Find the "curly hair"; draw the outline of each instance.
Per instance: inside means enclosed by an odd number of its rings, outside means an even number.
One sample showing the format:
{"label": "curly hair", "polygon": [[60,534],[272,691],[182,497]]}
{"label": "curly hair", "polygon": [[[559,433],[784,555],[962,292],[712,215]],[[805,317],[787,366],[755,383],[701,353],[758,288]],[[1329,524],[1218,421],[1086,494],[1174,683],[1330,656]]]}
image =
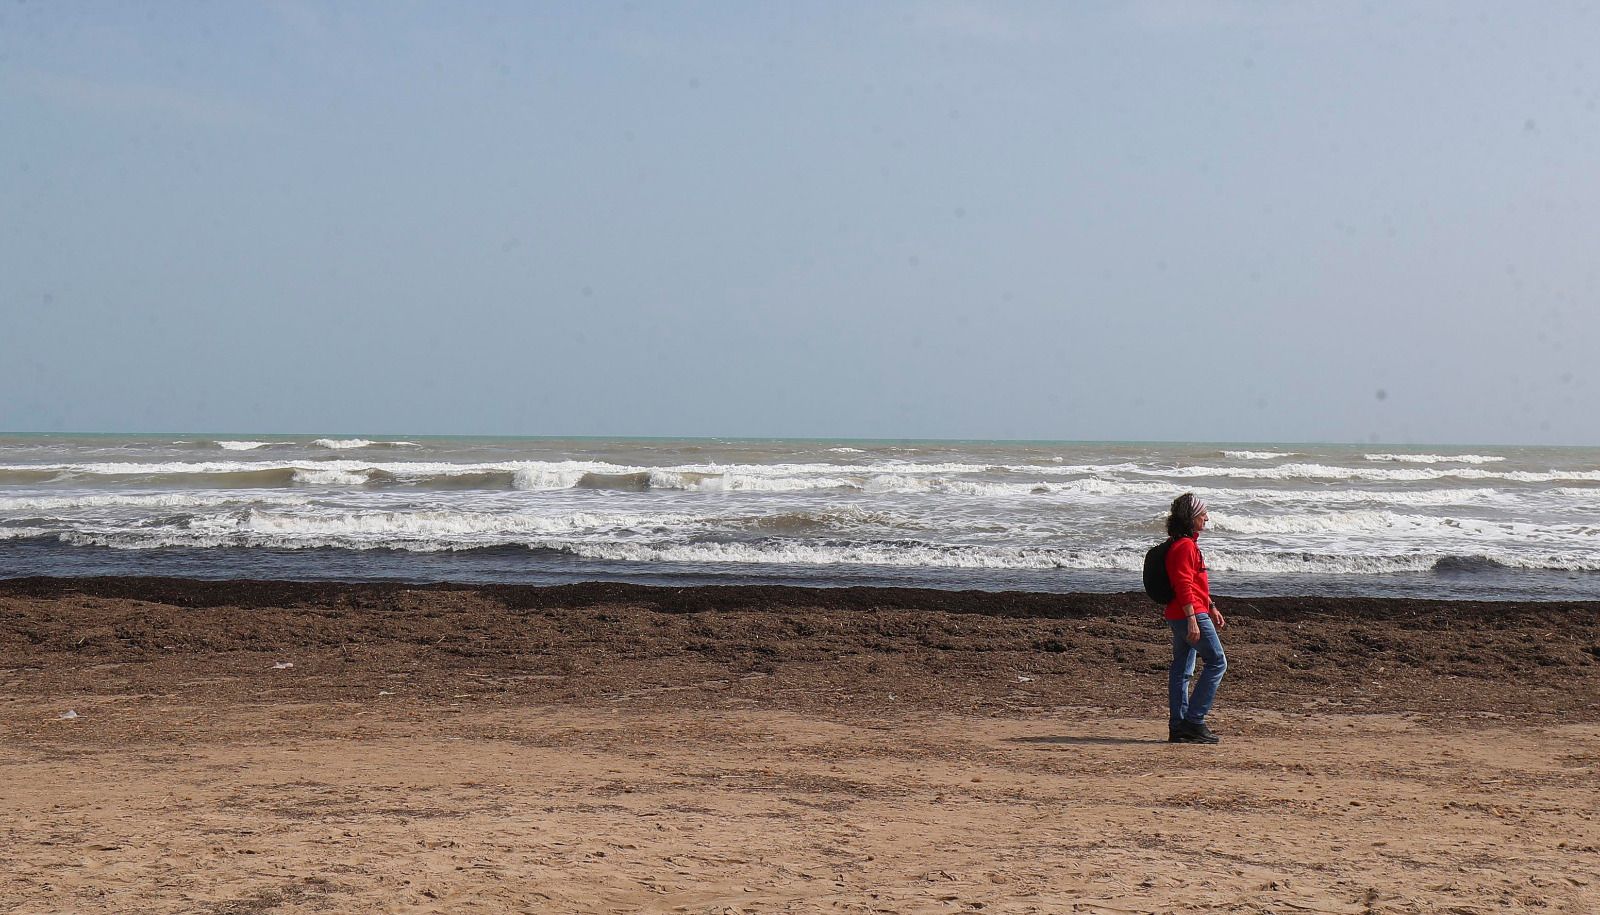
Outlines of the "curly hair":
{"label": "curly hair", "polygon": [[1179,538],[1196,534],[1196,520],[1199,514],[1206,512],[1205,503],[1192,493],[1184,493],[1173,500],[1166,522],[1166,529],[1170,538]]}

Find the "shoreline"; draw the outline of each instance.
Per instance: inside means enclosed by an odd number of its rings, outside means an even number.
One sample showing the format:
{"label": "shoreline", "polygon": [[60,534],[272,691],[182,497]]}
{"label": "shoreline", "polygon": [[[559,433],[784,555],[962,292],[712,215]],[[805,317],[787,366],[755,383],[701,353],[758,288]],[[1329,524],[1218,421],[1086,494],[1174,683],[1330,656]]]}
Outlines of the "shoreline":
{"label": "shoreline", "polygon": [[[791,603],[838,610],[885,607],[1008,616],[1088,613],[1103,609],[1159,608],[1141,591],[1058,591],[965,589],[902,586],[779,584],[687,584],[681,586],[598,580],[556,584],[528,584],[492,582],[313,579],[201,578],[154,575],[29,576],[0,577],[0,596],[39,597],[76,594],[154,601],[177,601],[190,606],[232,605],[249,606],[274,601],[301,602],[342,593],[375,597],[397,593],[472,591],[496,595],[522,606],[550,606],[588,601],[633,600],[650,602],[669,612],[718,609],[718,605],[733,603],[773,606]],[[1380,596],[1285,595],[1243,596],[1218,595],[1219,603],[1263,608],[1280,617],[1303,607],[1308,612],[1352,612],[1365,617],[1408,608],[1445,609],[1470,614],[1516,612],[1530,608],[1588,609],[1600,615],[1600,600],[1514,598],[1482,600]]]}

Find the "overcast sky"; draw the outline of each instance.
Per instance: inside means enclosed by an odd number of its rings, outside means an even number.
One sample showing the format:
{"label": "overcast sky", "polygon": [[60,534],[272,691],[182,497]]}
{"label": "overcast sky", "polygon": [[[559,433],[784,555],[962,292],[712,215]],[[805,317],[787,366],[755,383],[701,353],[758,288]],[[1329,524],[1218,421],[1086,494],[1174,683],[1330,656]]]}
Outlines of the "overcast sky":
{"label": "overcast sky", "polygon": [[0,430],[447,433],[1600,444],[1600,6],[1556,3],[432,3],[7,3],[0,20]]}

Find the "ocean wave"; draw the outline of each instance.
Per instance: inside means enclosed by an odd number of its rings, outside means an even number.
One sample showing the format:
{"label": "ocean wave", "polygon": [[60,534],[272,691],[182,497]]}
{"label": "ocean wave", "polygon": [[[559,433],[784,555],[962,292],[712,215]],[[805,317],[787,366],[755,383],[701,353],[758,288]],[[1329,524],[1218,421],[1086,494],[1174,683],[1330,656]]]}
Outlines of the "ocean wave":
{"label": "ocean wave", "polygon": [[571,542],[547,541],[537,546],[584,558],[629,562],[709,564],[830,565],[857,565],[903,567],[1036,570],[1067,569],[1091,570],[1122,569],[1132,572],[1136,565],[1133,554],[1118,554],[1108,550],[1079,550],[1052,548],[1004,548],[939,545],[912,542],[876,543],[816,543],[779,540],[748,542],[715,542],[664,544],[629,542]]}
{"label": "ocean wave", "polygon": [[360,438],[344,439],[335,439],[324,438],[314,440],[311,445],[334,450],[345,450],[374,447],[385,448],[422,447],[419,443],[415,442],[399,440],[369,440]]}
{"label": "ocean wave", "polygon": [[[749,543],[650,544],[633,542],[571,543],[548,541],[537,546],[583,558],[648,563],[806,565],[854,565],[950,569],[1111,571],[1127,573],[1133,590],[1143,561],[1143,551],[1106,549],[972,547],[911,543],[809,543],[777,540]],[[1278,552],[1231,552],[1207,550],[1207,562],[1215,571],[1261,574],[1304,574],[1377,575],[1462,570],[1478,562],[1485,568],[1511,567],[1552,571],[1600,571],[1600,556],[1579,552],[1526,556],[1479,554],[1417,554],[1381,555]]]}
{"label": "ocean wave", "polygon": [[1258,490],[1195,487],[1195,491],[1219,508],[1253,502],[1277,505],[1375,504],[1396,506],[1431,507],[1517,501],[1517,497],[1495,488],[1453,488],[1410,491],[1378,490],[1299,489],[1295,490],[1264,489]]}
{"label": "ocean wave", "polygon": [[293,471],[291,478],[294,483],[311,486],[363,486],[371,480],[367,471],[348,471],[331,468],[298,468]]}
{"label": "ocean wave", "polygon": [[514,488],[521,490],[554,490],[574,488],[589,470],[581,466],[569,466],[539,464],[511,469]]}
{"label": "ocean wave", "polygon": [[513,488],[524,490],[598,489],[622,491],[673,490],[715,492],[778,492],[860,487],[857,481],[843,477],[770,476],[733,470],[718,472],[702,467],[664,468],[629,468],[607,464],[603,469],[585,465],[543,465],[523,467],[512,471]]}
{"label": "ocean wave", "polygon": [[789,511],[762,515],[707,519],[708,524],[733,526],[749,530],[788,534],[815,532],[820,530],[852,532],[868,527],[912,529],[924,526],[916,521],[885,511],[867,509],[856,505],[846,505],[839,508]]}
{"label": "ocean wave", "polygon": [[[1207,565],[1213,573],[1266,574],[1298,574],[1377,575],[1430,572],[1446,557],[1433,553],[1385,555],[1345,554],[1314,552],[1257,552],[1208,549],[1206,553]],[[1215,577],[1212,582],[1226,581]]]}
{"label": "ocean wave", "polygon": [[109,482],[180,486],[402,486],[449,489],[482,487],[534,490],[587,488],[638,491],[649,489],[770,492],[840,489],[882,493],[938,493],[993,497],[1045,494],[1092,495],[1138,494],[1156,497],[1207,478],[1276,481],[1360,481],[1380,483],[1423,483],[1445,480],[1528,483],[1600,482],[1600,470],[1499,471],[1470,467],[1348,467],[1296,462],[1273,466],[1188,466],[1160,468],[1130,464],[1065,466],[878,463],[859,465],[823,463],[769,464],[692,464],[661,467],[632,466],[595,461],[521,461],[466,463],[415,461],[309,460],[102,462],[0,465],[0,483],[23,484],[113,478]]}
{"label": "ocean wave", "polygon": [[264,503],[281,506],[307,505],[310,500],[293,497],[253,495],[249,497],[196,495],[181,493],[163,493],[135,494],[108,493],[67,496],[40,496],[0,497],[0,512],[70,511],[82,509],[150,508],[169,509],[200,509],[239,505],[258,505]]}
{"label": "ocean wave", "polygon": [[389,546],[402,540],[446,540],[490,536],[509,544],[516,538],[560,532],[592,532],[677,527],[696,520],[694,515],[678,513],[615,513],[582,511],[542,515],[538,514],[447,510],[367,511],[312,514],[252,510],[239,515],[215,516],[190,522],[189,530],[205,534],[278,535],[336,539],[346,537],[361,541],[380,540]]}
{"label": "ocean wave", "polygon": [[1279,552],[1227,552],[1207,550],[1207,566],[1216,572],[1247,574],[1366,575],[1377,576],[1404,573],[1446,572],[1463,573],[1485,572],[1511,568],[1542,571],[1579,572],[1600,571],[1600,558],[1592,553],[1567,551],[1543,554],[1475,553],[1454,553],[1422,552],[1411,554],[1376,555]]}
{"label": "ocean wave", "polygon": [[0,526],[0,540],[46,539],[56,535],[57,531],[43,528],[31,527],[6,527]]}
{"label": "ocean wave", "polygon": [[1168,476],[1176,478],[1226,478],[1280,480],[1310,479],[1345,480],[1351,479],[1378,482],[1421,482],[1444,479],[1491,480],[1531,483],[1566,481],[1600,481],[1600,471],[1564,470],[1540,471],[1492,471],[1473,468],[1407,468],[1385,469],[1297,463],[1266,468],[1221,467],[1195,466],[1158,469],[1140,469],[1132,472],[1148,476]]}
{"label": "ocean wave", "polygon": [[1169,500],[1184,491],[1174,484],[1145,481],[1119,481],[1091,477],[1067,481],[1032,480],[1024,482],[1001,482],[955,479],[940,476],[918,477],[879,475],[867,479],[858,488],[872,494],[946,494],[996,499],[1031,497],[1048,495],[1074,497],[1103,501],[1115,500],[1119,496],[1134,495],[1159,500]]}
{"label": "ocean wave", "polygon": [[1546,571],[1594,572],[1600,571],[1600,556],[1591,551],[1575,551],[1546,556],[1513,554],[1482,558],[1492,567]]}
{"label": "ocean wave", "polygon": [[271,446],[279,443],[264,441],[243,441],[220,440],[213,442],[217,447],[231,451],[248,451]]}
{"label": "ocean wave", "polygon": [[[33,482],[57,484],[80,484],[96,486],[132,483],[143,487],[220,488],[277,488],[289,486],[295,482],[295,467],[264,463],[208,464],[203,463],[148,465],[115,463],[95,465],[58,465],[47,471],[31,473],[0,468],[0,482]],[[25,479],[13,481],[9,478],[14,474]]]}
{"label": "ocean wave", "polygon": [[57,466],[9,465],[11,466],[0,466],[0,485],[24,485],[54,482],[62,477],[63,471]]}
{"label": "ocean wave", "polygon": [[1543,539],[1594,536],[1599,530],[1585,526],[1538,526],[1523,522],[1428,516],[1377,510],[1355,510],[1335,512],[1262,516],[1237,516],[1222,512],[1213,513],[1212,524],[1216,531],[1256,536],[1355,535],[1380,535],[1387,539],[1412,538],[1428,538],[1424,542],[1464,537],[1475,539],[1514,539],[1526,542]]}
{"label": "ocean wave", "polygon": [[784,476],[769,477],[741,472],[731,472],[716,476],[706,476],[692,487],[705,491],[789,492],[828,489],[861,489],[860,480],[845,477],[825,476],[810,477]]}
{"label": "ocean wave", "polygon": [[1388,453],[1365,454],[1364,458],[1369,461],[1430,464],[1441,463],[1458,463],[1479,464],[1499,462],[1506,460],[1504,456],[1496,456],[1469,454],[1453,455]]}
{"label": "ocean wave", "polygon": [[[412,516],[380,517],[371,515],[313,523],[284,520],[279,528],[259,517],[247,528],[140,529],[55,532],[31,528],[0,528],[0,540],[53,538],[63,544],[132,550],[231,548],[389,550],[412,552],[456,552],[515,548],[594,560],[651,564],[810,566],[871,566],[905,568],[1043,571],[1063,570],[1125,573],[1133,591],[1143,559],[1143,548],[1010,547],[936,544],[912,540],[882,541],[813,541],[774,538],[746,541],[652,542],[613,536],[587,536],[593,532],[552,530],[566,524],[576,528],[591,521],[579,518],[542,520],[513,535],[497,529],[463,537],[462,530],[473,523],[460,517],[429,519]],[[1428,551],[1384,554],[1249,550],[1208,547],[1208,564],[1217,574],[1378,575],[1433,572],[1464,574],[1502,569],[1580,572],[1600,572],[1600,555],[1591,550],[1526,553]],[[591,520],[598,525],[624,523],[615,517]],[[486,527],[497,528],[503,519],[483,520]],[[640,519],[630,529],[649,526]]]}
{"label": "ocean wave", "polygon": [[177,477],[267,472],[336,471],[405,483],[424,483],[433,478],[453,478],[476,474],[507,474],[515,489],[575,488],[586,485],[635,487],[643,479],[653,488],[707,488],[764,490],[857,487],[870,478],[905,479],[961,477],[984,473],[1021,473],[1051,476],[1095,476],[1139,470],[1136,464],[1053,467],[1030,465],[996,465],[943,462],[921,464],[891,461],[860,465],[825,463],[738,464],[692,464],[657,467],[625,465],[594,461],[516,461],[473,463],[421,461],[362,461],[344,460],[112,462],[82,462],[55,464],[0,465],[0,473],[26,475],[29,480],[48,479],[57,475],[133,477]]}
{"label": "ocean wave", "polygon": [[1234,460],[1271,460],[1294,456],[1298,452],[1282,452],[1241,450],[1239,451],[1225,451],[1221,452],[1224,457]]}

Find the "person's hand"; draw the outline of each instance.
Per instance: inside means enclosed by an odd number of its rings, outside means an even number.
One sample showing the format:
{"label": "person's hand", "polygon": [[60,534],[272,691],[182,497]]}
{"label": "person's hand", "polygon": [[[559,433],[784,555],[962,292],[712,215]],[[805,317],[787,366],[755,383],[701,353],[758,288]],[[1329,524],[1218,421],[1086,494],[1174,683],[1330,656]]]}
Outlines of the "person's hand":
{"label": "person's hand", "polygon": [[1213,605],[1210,611],[1210,615],[1213,620],[1215,627],[1219,630],[1226,628],[1226,622],[1223,615],[1219,609]]}
{"label": "person's hand", "polygon": [[1191,645],[1197,644],[1200,639],[1201,635],[1197,620],[1197,617],[1191,616],[1188,620],[1186,640]]}

